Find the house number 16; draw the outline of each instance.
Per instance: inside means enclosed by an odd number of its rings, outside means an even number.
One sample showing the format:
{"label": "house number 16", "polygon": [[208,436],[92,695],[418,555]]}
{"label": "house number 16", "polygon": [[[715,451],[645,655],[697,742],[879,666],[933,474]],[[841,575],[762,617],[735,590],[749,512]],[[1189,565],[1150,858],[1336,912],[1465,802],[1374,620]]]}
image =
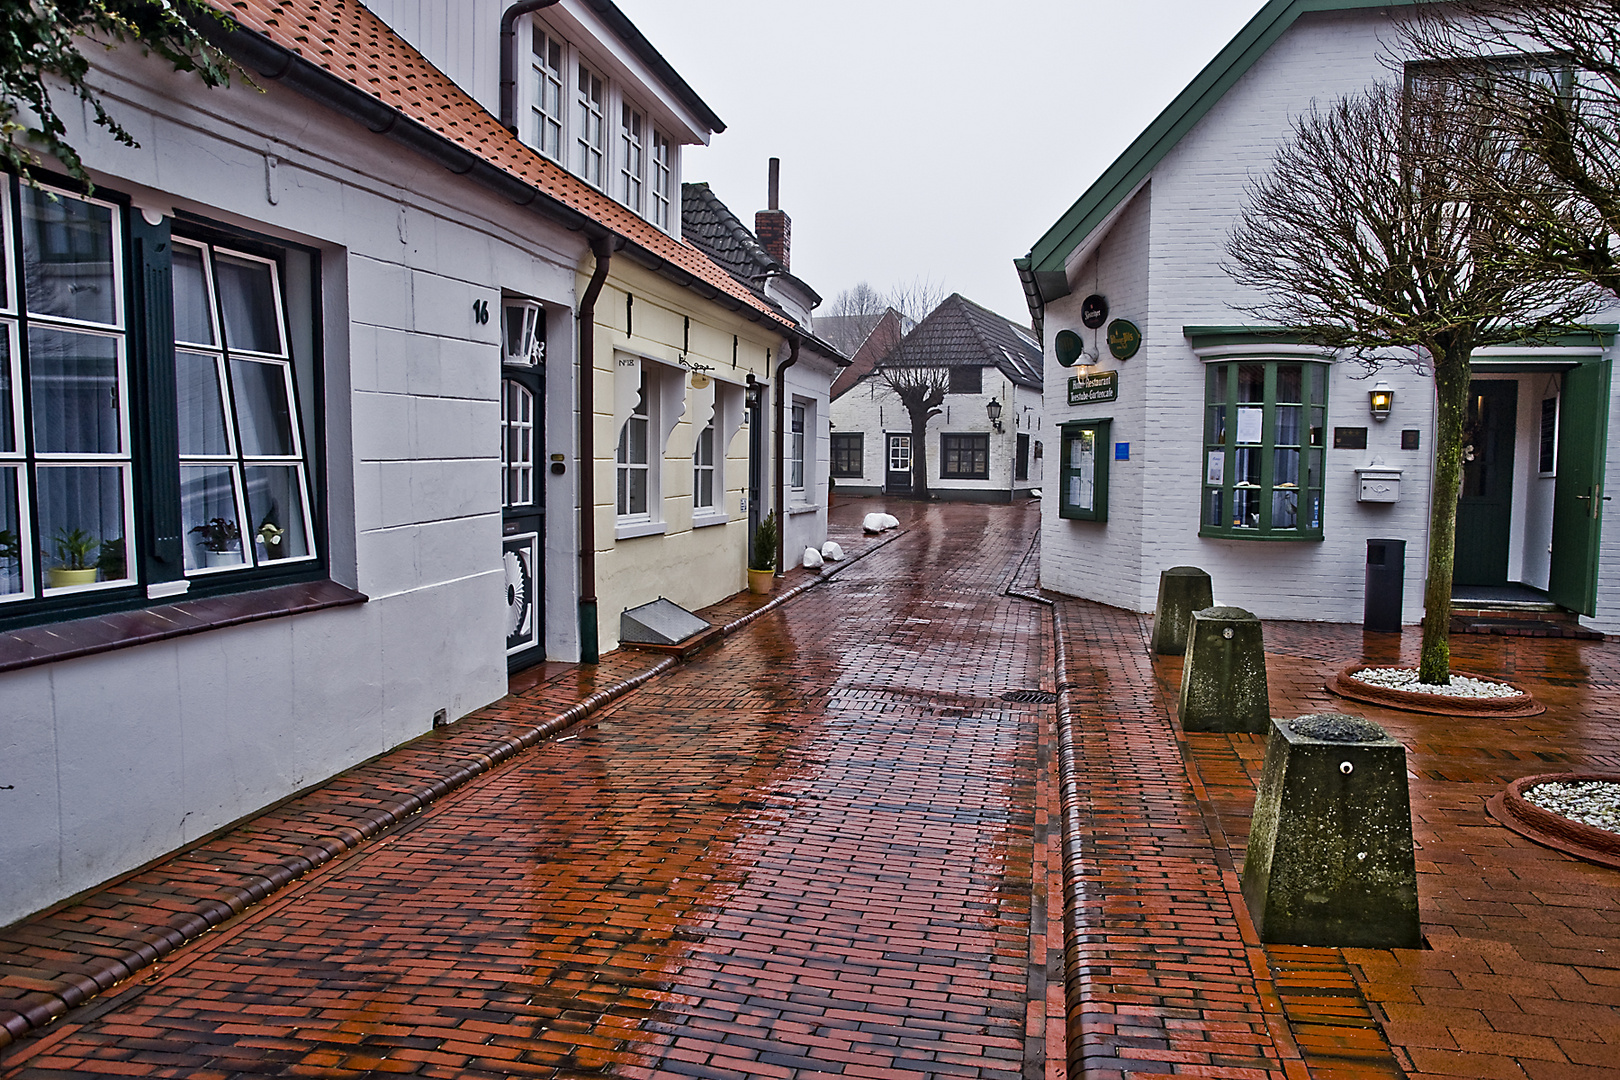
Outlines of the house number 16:
{"label": "house number 16", "polygon": [[479,325],[486,325],[489,321],[490,315],[487,300],[480,299],[474,301],[472,306],[475,320]]}

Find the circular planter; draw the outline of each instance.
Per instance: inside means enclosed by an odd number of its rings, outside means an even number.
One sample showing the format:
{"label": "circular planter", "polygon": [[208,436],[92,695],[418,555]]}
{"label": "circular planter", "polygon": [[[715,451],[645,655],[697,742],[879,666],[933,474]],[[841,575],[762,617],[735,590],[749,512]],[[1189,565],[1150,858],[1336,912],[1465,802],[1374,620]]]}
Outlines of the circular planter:
{"label": "circular planter", "polygon": [[94,567],[86,569],[68,569],[60,567],[52,567],[45,570],[46,584],[48,588],[64,588],[92,584],[97,580],[98,570]]}
{"label": "circular planter", "polygon": [[1525,777],[1513,782],[1506,790],[1487,801],[1487,810],[1493,819],[1534,842],[1583,860],[1620,870],[1620,834],[1571,820],[1537,806],[1524,798],[1524,791],[1545,783],[1591,781],[1620,782],[1620,774],[1560,773]]}
{"label": "circular planter", "polygon": [[760,570],[748,569],[749,592],[756,594],[768,594],[774,589],[774,570]]}
{"label": "circular planter", "polygon": [[[1371,665],[1357,663],[1342,669],[1326,685],[1326,689],[1340,697],[1393,709],[1439,715],[1513,718],[1540,714],[1546,708],[1523,690],[1511,697],[1479,698],[1462,697],[1397,690],[1377,686],[1353,678],[1353,673],[1372,667],[1387,667],[1391,665]],[[1454,674],[1495,682],[1505,681],[1458,670]]]}

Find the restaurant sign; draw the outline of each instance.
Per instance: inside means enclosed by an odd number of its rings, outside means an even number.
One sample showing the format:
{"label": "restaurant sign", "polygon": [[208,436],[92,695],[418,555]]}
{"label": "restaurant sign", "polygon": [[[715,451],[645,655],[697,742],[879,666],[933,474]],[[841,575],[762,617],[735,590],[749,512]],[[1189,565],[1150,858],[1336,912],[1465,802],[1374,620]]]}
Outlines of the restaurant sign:
{"label": "restaurant sign", "polygon": [[1118,395],[1118,371],[1105,371],[1081,375],[1070,376],[1068,380],[1068,404],[1072,406],[1115,401]]}

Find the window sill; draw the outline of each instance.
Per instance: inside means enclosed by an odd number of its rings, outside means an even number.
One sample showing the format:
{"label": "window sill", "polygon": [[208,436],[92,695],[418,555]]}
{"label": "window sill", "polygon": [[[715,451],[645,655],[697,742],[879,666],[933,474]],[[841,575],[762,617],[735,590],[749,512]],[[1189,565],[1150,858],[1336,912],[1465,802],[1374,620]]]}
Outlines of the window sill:
{"label": "window sill", "polygon": [[803,503],[801,504],[790,504],[787,508],[787,515],[792,516],[815,512],[823,509],[821,505],[810,503]]}
{"label": "window sill", "polygon": [[615,536],[616,540],[621,540],[654,535],[662,535],[667,532],[667,523],[646,521],[644,522],[623,523],[616,526]]}
{"label": "window sill", "polygon": [[730,519],[725,513],[705,512],[698,512],[693,515],[692,528],[696,529],[728,524]]}
{"label": "window sill", "polygon": [[237,625],[367,602],[368,596],[331,581],[315,581],[185,601],[31,627],[0,634],[0,672],[6,672]]}

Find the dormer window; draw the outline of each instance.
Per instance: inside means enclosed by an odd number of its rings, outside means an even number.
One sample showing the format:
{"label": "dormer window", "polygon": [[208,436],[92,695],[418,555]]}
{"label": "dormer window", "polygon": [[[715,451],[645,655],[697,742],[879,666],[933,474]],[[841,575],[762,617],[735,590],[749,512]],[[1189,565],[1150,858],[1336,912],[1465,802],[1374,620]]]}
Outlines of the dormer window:
{"label": "dormer window", "polygon": [[638,214],[643,214],[642,192],[645,164],[644,116],[627,102],[621,108],[620,153],[620,201]]}
{"label": "dormer window", "polygon": [[577,141],[577,174],[592,186],[603,188],[605,181],[605,161],[607,149],[605,138],[606,89],[604,81],[581,63],[578,67],[578,85],[576,114],[578,118]]}
{"label": "dormer window", "polygon": [[534,95],[532,113],[535,146],[541,153],[555,161],[561,162],[564,118],[562,98],[564,58],[564,44],[536,25],[533,30],[532,65],[534,76]]}

